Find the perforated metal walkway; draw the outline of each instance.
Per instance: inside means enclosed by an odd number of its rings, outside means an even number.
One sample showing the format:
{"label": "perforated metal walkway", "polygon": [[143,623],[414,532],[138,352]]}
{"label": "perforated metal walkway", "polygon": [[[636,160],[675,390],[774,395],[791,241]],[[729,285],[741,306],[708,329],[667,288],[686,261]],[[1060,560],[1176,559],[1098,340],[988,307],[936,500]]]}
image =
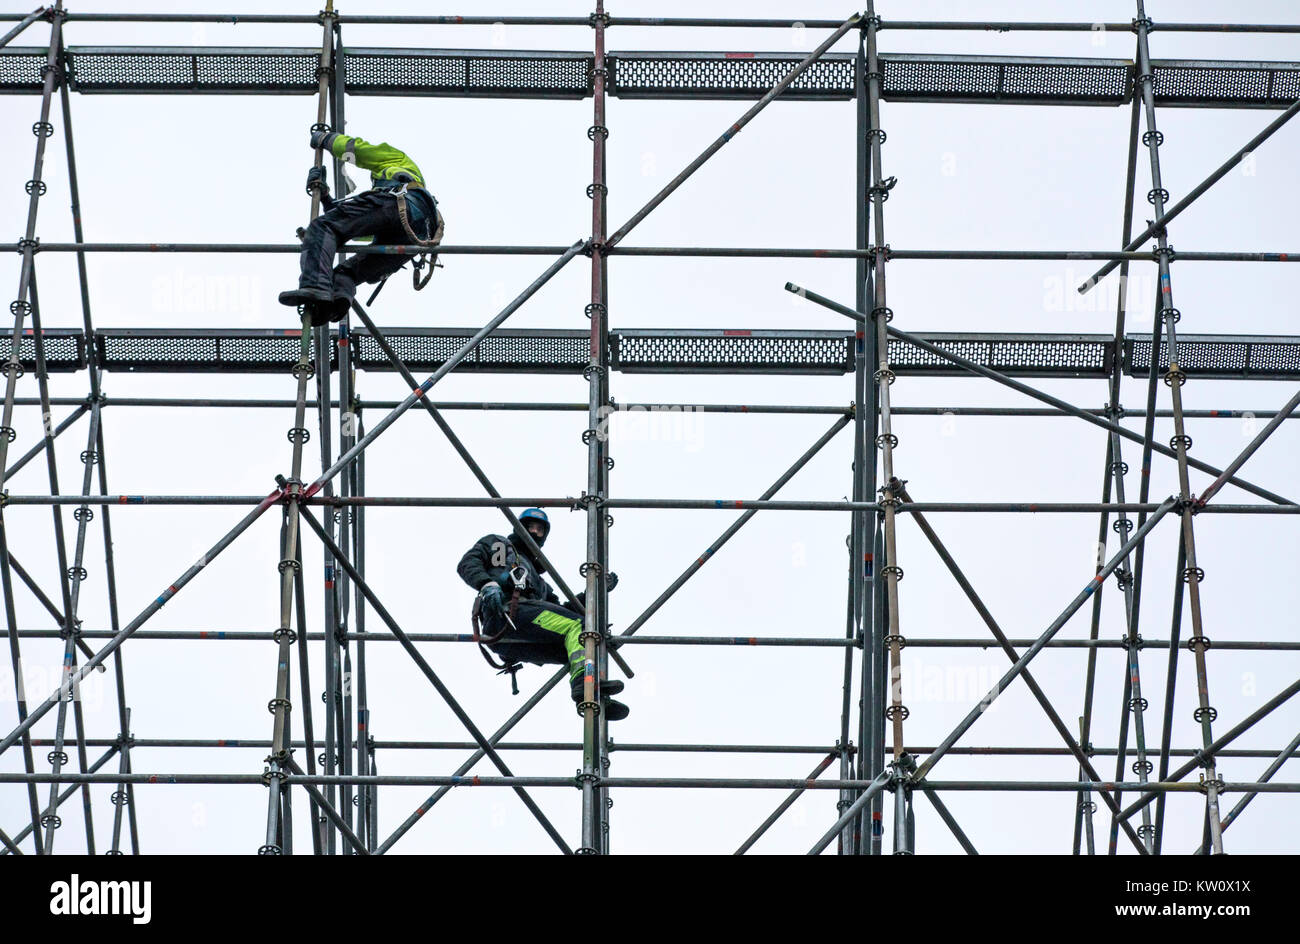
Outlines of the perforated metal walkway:
{"label": "perforated metal walkway", "polygon": [[[883,97],[887,100],[949,102],[1119,105],[1131,100],[1135,67],[1131,60],[1111,59],[883,54]],[[71,89],[85,93],[140,93],[315,94],[318,49],[271,47],[126,47],[72,46],[64,56]],[[357,48],[346,48],[343,63],[347,94],[580,99],[591,95],[592,55],[582,52]],[[630,52],[609,54],[609,94],[625,98],[758,98],[773,86],[803,58],[797,53],[750,52]],[[1300,97],[1300,63],[1154,60],[1156,103],[1167,106],[1281,108]],[[825,54],[794,82],[784,96],[806,100],[846,100],[854,97],[852,53]],[[0,92],[39,93],[46,49],[11,46],[0,51]]]}
{"label": "perforated metal walkway", "polygon": [[[807,331],[624,329],[610,331],[609,363],[613,369],[628,373],[841,374],[853,371],[852,332]],[[47,329],[43,336],[48,369],[65,372],[86,369],[90,352],[105,370],[142,372],[249,373],[286,371],[298,359],[300,334],[298,330],[104,329],[96,331],[91,346],[78,329]],[[956,333],[920,333],[921,338],[985,366],[1013,376],[1107,378],[1111,370],[1112,337],[1103,335]],[[1264,380],[1300,380],[1300,336],[1184,335],[1179,340],[1182,365],[1199,376]],[[580,330],[497,330],[457,370],[473,372],[580,373],[589,362],[590,334]],[[412,370],[435,370],[476,332],[468,328],[403,329],[382,329],[391,346]],[[921,349],[896,339],[890,341],[889,360],[898,375],[960,376],[966,372]],[[353,332],[352,357],[358,368],[382,371],[392,369],[373,337],[365,329]],[[1121,367],[1126,374],[1146,376],[1149,367],[1150,337],[1134,334],[1124,340]],[[35,345],[23,344],[23,366],[35,369]],[[337,368],[337,335],[330,336],[331,368]],[[10,338],[0,335],[0,359],[8,357]],[[1162,345],[1161,366],[1168,365]]]}

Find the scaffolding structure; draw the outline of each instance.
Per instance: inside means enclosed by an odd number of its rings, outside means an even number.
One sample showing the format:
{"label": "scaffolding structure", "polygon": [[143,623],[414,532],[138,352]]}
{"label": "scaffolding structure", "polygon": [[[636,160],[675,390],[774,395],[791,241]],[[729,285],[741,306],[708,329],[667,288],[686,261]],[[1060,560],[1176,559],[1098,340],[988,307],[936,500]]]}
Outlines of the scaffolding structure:
{"label": "scaffolding structure", "polygon": [[[264,854],[293,853],[292,798],[308,804],[313,853],[386,853],[456,786],[511,789],[563,853],[610,852],[611,792],[633,788],[766,789],[787,794],[737,850],[745,853],[807,789],[836,791],[839,812],[809,852],[910,854],[915,848],[913,798],[922,794],[969,854],[977,850],[942,798],[947,790],[1058,791],[1075,794],[1073,852],[1161,853],[1168,794],[1187,791],[1204,796],[1203,854],[1225,851],[1224,831],[1258,793],[1298,793],[1300,783],[1272,779],[1300,747],[1300,735],[1276,750],[1236,749],[1232,742],[1300,691],[1299,679],[1224,730],[1210,699],[1211,630],[1203,624],[1196,532],[1199,515],[1300,514],[1289,483],[1260,484],[1242,475],[1251,456],[1300,407],[1300,391],[1274,410],[1253,440],[1226,464],[1194,458],[1183,421],[1238,414],[1183,408],[1182,387],[1190,378],[1300,381],[1300,336],[1177,334],[1171,275],[1173,261],[1295,263],[1288,252],[1177,252],[1165,226],[1300,111],[1300,63],[1152,60],[1151,31],[1300,33],[1300,25],[1154,24],[1139,0],[1131,24],[882,21],[873,6],[842,21],[613,17],[598,0],[590,17],[346,16],[328,4],[319,16],[65,13],[60,2],[19,17],[0,42],[0,93],[39,95],[40,108],[12,332],[0,344],[6,381],[0,436],[0,489],[27,464],[46,458],[49,493],[9,494],[0,503],[0,578],[19,723],[0,740],[0,751],[22,751],[23,773],[0,773],[4,791],[23,791],[26,823],[0,823],[6,853],[54,852],[60,807],[81,793],[88,851],[95,853],[90,784],[114,784],[110,853],[139,852],[136,783],[263,785],[268,793]],[[348,95],[592,99],[591,229],[567,246],[443,245],[442,254],[535,255],[551,259],[538,278],[481,328],[380,329],[360,302],[336,330],[174,329],[96,329],[86,273],[87,253],[298,253],[298,245],[89,243],[83,239],[70,112],[70,93],[315,95],[317,128],[343,130]],[[1121,249],[1071,252],[891,249],[884,206],[896,179],[885,174],[881,101],[1130,106],[1131,117]],[[495,732],[478,727],[415,643],[470,643],[470,635],[405,632],[365,578],[365,509],[392,506],[498,508],[585,621],[581,742],[510,743],[508,734],[568,673],[559,669]],[[724,502],[742,514],[642,613],[613,635],[607,597],[611,514],[616,508],[717,509],[718,500],[623,498],[610,491],[611,375],[618,372],[851,376],[849,405],[696,404],[705,411],[826,414],[831,427],[757,499]],[[271,509],[282,516],[279,625],[271,632],[223,632],[222,638],[271,640],[278,647],[271,738],[240,745],[269,751],[263,770],[234,774],[141,772],[140,752],[165,747],[218,747],[213,741],[136,737],[121,661],[129,638],[206,639],[208,632],[145,629],[146,622]],[[837,249],[623,246],[626,236],[776,98],[856,103],[856,245]],[[600,712],[600,685],[642,645],[737,645],[842,647],[842,705],[831,745],[616,745]],[[841,638],[635,635],[759,511],[831,511],[849,518],[845,635]],[[1111,271],[1154,261],[1159,277],[1152,333],[1126,332],[1127,293],[1120,291],[1113,334],[924,333],[896,328],[886,288],[890,260],[1094,260],[1099,268],[1082,293]],[[895,416],[950,414],[1069,417],[1108,432],[1101,500],[1095,504],[915,501],[895,468]],[[790,292],[854,321],[845,331],[634,329],[610,325],[607,259],[617,255],[855,259],[852,304],[791,283]],[[106,406],[292,409],[290,468],[269,495],[140,495],[109,492],[101,421]],[[1121,542],[1036,638],[1008,638],[927,517],[927,512],[1097,514],[1100,546],[1114,530]],[[585,518],[584,606],[511,511],[523,505],[572,509],[572,497],[504,497],[444,419],[444,410],[585,411],[586,478],[576,505]],[[1005,674],[939,744],[908,742],[904,647],[989,647],[990,641],[907,637],[896,530],[914,526],[927,538],[1009,661]],[[636,213],[611,231],[606,204],[606,97],[753,101],[753,105]],[[244,516],[138,614],[118,614],[110,507],[149,505],[243,507]],[[482,485],[486,498],[368,495],[364,451],[406,411],[425,411]],[[376,740],[367,707],[366,646],[396,641],[464,726],[468,741]],[[1258,108],[1279,113],[1177,203],[1161,185],[1158,107]],[[1134,35],[1133,60],[882,53],[877,39],[888,30],[1090,31],[1100,28]],[[80,47],[63,44],[66,23],[115,21],[316,24],[322,41],[312,48]],[[345,47],[345,26],[383,24],[590,26],[589,53]],[[811,54],[607,52],[610,28],[659,26],[793,28],[826,33]],[[621,777],[611,773],[611,753],[641,749],[823,755],[807,776],[784,779]],[[289,373],[297,386],[292,399],[109,398],[103,374],[112,372]],[[453,370],[581,375],[588,385],[587,403],[434,403],[429,390]],[[1014,748],[957,745],[999,694],[1024,682],[1059,736],[1059,744]],[[590,263],[589,329],[513,330],[501,326],[560,270],[582,257]],[[890,403],[895,377],[979,376],[1039,402],[1035,407],[911,408]],[[1071,756],[1079,764],[1076,781],[937,780],[928,776],[943,756]],[[1141,639],[1145,540],[1157,527],[1181,533],[1170,636]],[[39,242],[37,223],[55,95],[60,103],[76,241]],[[829,441],[851,425],[854,457],[850,500],[792,501],[775,496]],[[47,593],[18,560],[5,508],[48,505],[53,517],[60,586]],[[41,253],[76,254],[84,327],[42,328],[35,263]],[[1028,669],[1044,648],[1086,649],[1085,712],[1068,724]],[[1114,746],[1096,745],[1092,715],[1098,651],[1125,649],[1124,710]],[[94,520],[101,526],[109,594],[108,630],[83,630],[78,599]],[[116,738],[88,737],[77,692],[83,678],[112,661],[119,727]],[[58,689],[29,702],[20,676],[22,642],[46,637],[64,641],[63,677]],[[376,772],[385,750],[469,750],[469,758],[447,774],[408,777]],[[517,776],[502,757],[506,750],[574,751],[583,757],[578,776]],[[60,490],[53,444],[83,417],[89,422],[79,492]],[[1197,744],[1173,744],[1173,703],[1183,653],[1197,689]],[[1057,376],[1108,381],[1105,408],[1080,408],[1027,382]],[[327,557],[322,626],[308,625],[302,544],[316,540]],[[1165,708],[1152,726],[1140,673],[1142,649],[1167,650]],[[72,409],[14,461],[15,409]],[[431,795],[391,830],[377,813],[382,786],[432,787]],[[577,787],[582,797],[579,824],[552,823],[530,791]],[[412,392],[400,401],[362,400],[357,371],[396,371]],[[1132,233],[1139,145],[1150,157],[1154,222]],[[1124,639],[1099,637],[1102,589],[1112,575],[1127,615]],[[1257,782],[1225,782],[1217,764],[1224,757],[1273,757]],[[23,586],[40,601],[56,628],[20,628],[15,599]],[[1214,639],[1214,650],[1300,651],[1300,640]],[[88,375],[86,398],[50,397],[48,376],[61,371]],[[1179,493],[1151,496],[1149,470],[1155,461],[1177,463]],[[324,673],[325,730],[313,730],[311,685],[311,670]],[[52,26],[47,48],[15,47],[9,42],[37,21]],[[1122,408],[1123,376],[1146,380],[1145,409]],[[1069,618],[1090,608],[1089,639],[1054,639]],[[1140,451],[1140,484],[1133,498],[1124,440]],[[1229,482],[1260,500],[1230,505],[1215,499]],[[305,444],[318,441],[322,473],[304,476]],[[1157,417],[1172,418],[1176,434],[1167,445],[1154,440]],[[32,727],[53,712],[54,738],[33,738]],[[420,247],[348,247],[348,252],[421,252]],[[324,666],[309,666],[307,642],[322,642]],[[859,38],[856,53],[828,52],[846,35]],[[18,396],[23,374],[34,373],[37,396]],[[76,538],[65,540],[64,507],[72,507]],[[1109,842],[1094,837],[1095,816],[1104,816]],[[1194,492],[1193,469],[1213,480]],[[1142,416],[1142,434],[1119,422]],[[493,774],[472,773],[485,758]]]}

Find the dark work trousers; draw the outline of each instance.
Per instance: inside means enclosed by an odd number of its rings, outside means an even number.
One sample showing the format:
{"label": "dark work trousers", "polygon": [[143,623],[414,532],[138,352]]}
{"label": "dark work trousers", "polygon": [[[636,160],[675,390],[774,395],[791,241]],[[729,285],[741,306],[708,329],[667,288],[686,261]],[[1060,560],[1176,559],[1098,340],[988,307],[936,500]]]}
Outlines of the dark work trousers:
{"label": "dark work trousers", "polygon": [[[582,618],[579,614],[560,605],[540,600],[520,600],[514,621],[515,627],[489,647],[504,660],[542,664],[558,664],[568,666],[571,679],[582,675],[585,657],[584,646],[579,637],[582,631]],[[501,629],[499,623],[484,628],[488,634],[494,634]]]}
{"label": "dark work trousers", "polygon": [[338,248],[348,240],[367,235],[374,236],[373,245],[404,245],[410,242],[399,217],[395,197],[391,194],[369,190],[340,201],[310,224],[305,235],[300,259],[301,271],[299,288],[321,290],[336,296],[354,297],[359,282],[377,282],[397,271],[410,259],[407,255],[356,254],[337,267],[333,265]]}

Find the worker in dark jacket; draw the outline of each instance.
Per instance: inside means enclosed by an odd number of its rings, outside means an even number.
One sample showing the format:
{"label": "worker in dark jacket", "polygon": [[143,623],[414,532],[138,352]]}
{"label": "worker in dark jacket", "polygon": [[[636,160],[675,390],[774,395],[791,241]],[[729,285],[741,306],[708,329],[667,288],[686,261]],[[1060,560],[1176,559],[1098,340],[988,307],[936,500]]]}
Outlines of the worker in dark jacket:
{"label": "worker in dark jacket", "polygon": [[[308,173],[307,190],[319,190],[324,212],[309,225],[303,238],[299,288],[281,293],[278,300],[288,306],[305,306],[316,325],[341,320],[349,309],[359,282],[381,282],[411,259],[403,254],[358,253],[335,268],[336,251],[348,240],[373,239],[373,245],[437,245],[443,234],[443,221],[418,167],[405,153],[385,143],[371,144],[358,137],[316,130],[310,137],[311,147],[328,150],[337,159],[371,171],[371,189],[336,201],[331,197],[322,167],[313,167]],[[345,177],[342,182],[345,192],[350,186]]]}
{"label": "worker in dark jacket", "polygon": [[[541,574],[542,569],[516,537],[490,534],[480,539],[460,560],[457,570],[462,579],[481,596],[475,605],[483,621],[483,635],[500,637],[488,645],[506,663],[560,664],[568,666],[573,700],[581,704],[586,666],[584,645],[580,638],[583,630],[582,615],[564,606]],[[624,687],[620,680],[607,680],[600,683],[602,707],[608,721],[622,720],[630,713],[626,705],[605,696],[616,694]],[[539,547],[544,543],[550,528],[546,514],[541,509],[529,508],[520,515],[520,521]],[[617,584],[617,575],[609,574],[609,589]],[[585,592],[577,594],[577,601],[585,607]]]}

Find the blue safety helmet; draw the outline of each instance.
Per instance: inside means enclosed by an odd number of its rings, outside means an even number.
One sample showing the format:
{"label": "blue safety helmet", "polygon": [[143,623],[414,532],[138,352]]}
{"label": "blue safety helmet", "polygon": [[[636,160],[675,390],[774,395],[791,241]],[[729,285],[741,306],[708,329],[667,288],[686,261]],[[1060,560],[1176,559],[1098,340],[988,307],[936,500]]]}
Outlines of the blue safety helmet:
{"label": "blue safety helmet", "polygon": [[539,508],[528,508],[519,515],[520,522],[526,527],[529,520],[541,522],[543,529],[543,535],[539,538],[534,538],[539,547],[543,545],[549,533],[550,527],[549,519],[544,511]]}

